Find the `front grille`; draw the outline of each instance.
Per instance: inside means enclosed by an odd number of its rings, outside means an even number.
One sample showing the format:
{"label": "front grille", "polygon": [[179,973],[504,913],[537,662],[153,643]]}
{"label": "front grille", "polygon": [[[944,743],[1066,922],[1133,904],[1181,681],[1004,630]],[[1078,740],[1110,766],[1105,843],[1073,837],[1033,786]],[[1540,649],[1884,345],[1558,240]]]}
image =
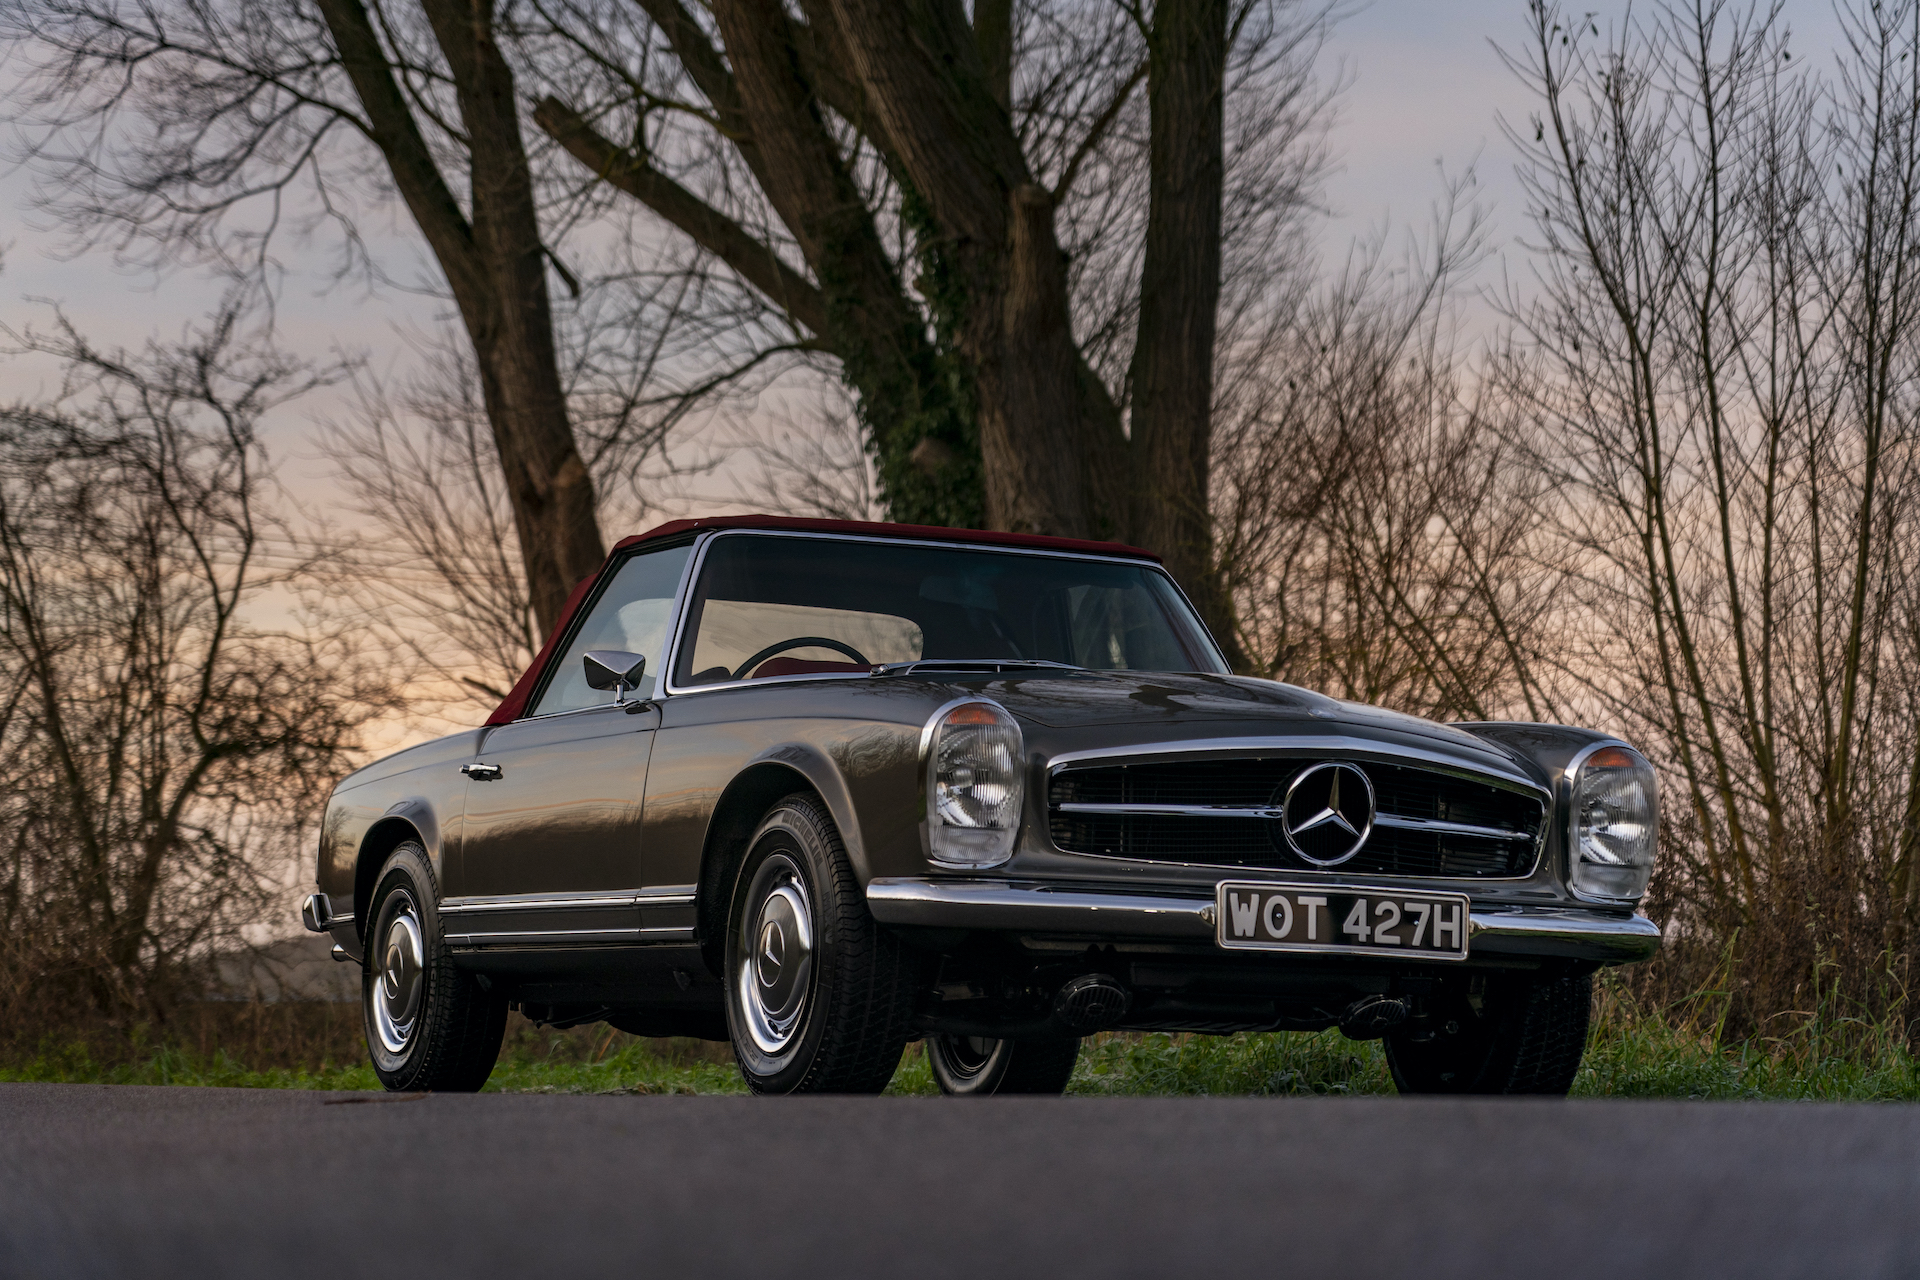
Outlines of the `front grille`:
{"label": "front grille", "polygon": [[[1298,856],[1286,843],[1278,813],[1292,779],[1321,761],[1296,758],[1241,758],[1110,765],[1064,769],[1053,777],[1048,795],[1051,839],[1060,850],[1150,860],[1308,871],[1326,870]],[[1535,863],[1546,813],[1540,797],[1417,766],[1353,761],[1369,777],[1375,796],[1375,823],[1361,851],[1331,870],[1344,874],[1463,878],[1501,878],[1527,875]],[[1260,812],[1251,814],[1140,812],[1151,807]]]}

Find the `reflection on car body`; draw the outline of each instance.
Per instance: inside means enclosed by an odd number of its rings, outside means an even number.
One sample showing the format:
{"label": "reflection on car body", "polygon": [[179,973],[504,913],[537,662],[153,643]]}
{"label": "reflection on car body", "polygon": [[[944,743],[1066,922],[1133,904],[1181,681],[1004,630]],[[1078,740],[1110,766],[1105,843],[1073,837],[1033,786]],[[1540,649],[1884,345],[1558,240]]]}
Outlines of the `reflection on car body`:
{"label": "reflection on car body", "polygon": [[1536,724],[1440,725],[1231,673],[1188,603],[1150,554],[1125,547],[1011,535],[757,517],[678,521],[620,544],[488,724],[401,752],[343,779],[330,801],[306,920],[362,966],[370,1054],[389,1088],[477,1088],[491,1068],[509,1004],[553,1026],[603,1020],[633,1033],[730,1039],[746,1079],[759,1092],[879,1090],[910,1039],[924,1038],[937,1080],[950,1093],[1059,1092],[1083,1035],[1107,1029],[1342,1031],[1382,1039],[1403,1091],[1565,1092],[1580,1061],[1593,970],[1651,956],[1659,932],[1634,910],[1652,868],[1658,808],[1652,769],[1628,744],[1590,731]]}

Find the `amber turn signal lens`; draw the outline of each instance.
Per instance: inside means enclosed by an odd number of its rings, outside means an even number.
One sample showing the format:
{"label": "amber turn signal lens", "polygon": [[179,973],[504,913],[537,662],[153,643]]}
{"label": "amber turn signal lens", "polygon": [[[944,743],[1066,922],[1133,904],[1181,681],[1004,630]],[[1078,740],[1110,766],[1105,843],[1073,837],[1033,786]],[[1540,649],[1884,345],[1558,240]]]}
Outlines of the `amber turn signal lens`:
{"label": "amber turn signal lens", "polygon": [[1643,763],[1635,754],[1622,747],[1606,747],[1589,757],[1587,763],[1593,768],[1633,768]]}

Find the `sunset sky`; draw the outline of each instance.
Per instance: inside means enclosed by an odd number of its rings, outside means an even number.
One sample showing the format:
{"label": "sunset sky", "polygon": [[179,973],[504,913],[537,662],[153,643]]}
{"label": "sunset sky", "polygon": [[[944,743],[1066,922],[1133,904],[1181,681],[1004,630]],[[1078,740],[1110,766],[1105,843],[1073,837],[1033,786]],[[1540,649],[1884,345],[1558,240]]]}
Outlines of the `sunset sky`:
{"label": "sunset sky", "polygon": [[[1329,216],[1320,228],[1321,253],[1336,264],[1354,240],[1385,230],[1394,252],[1408,231],[1424,228],[1441,187],[1440,165],[1452,174],[1474,166],[1480,202],[1491,216],[1489,245],[1500,257],[1480,268],[1479,283],[1524,269],[1525,202],[1513,174],[1513,155],[1497,124],[1500,115],[1524,123],[1530,106],[1524,89],[1501,64],[1493,42],[1516,47],[1524,36],[1524,6],[1518,0],[1374,0],[1341,20],[1322,60],[1322,75],[1347,79],[1331,138],[1335,166],[1324,187]],[[30,299],[54,299],[98,343],[138,343],[150,335],[171,335],[213,307],[218,285],[188,272],[161,279],[116,267],[105,249],[62,261],[60,231],[28,207],[29,177],[16,170],[0,176],[0,245],[5,255],[0,277],[0,318],[12,327],[44,322],[48,309]],[[307,247],[283,241],[278,254],[291,269],[281,293],[277,324],[287,346],[316,356],[333,351],[362,355],[380,373],[402,368],[411,357],[404,334],[427,327],[438,303],[390,289],[370,294],[353,283],[329,289],[325,276],[331,246],[321,240]],[[323,394],[282,413],[271,430],[284,474],[303,492],[324,496],[320,464],[305,439],[314,416],[340,412],[341,401]],[[1824,2],[1788,5],[1798,47],[1818,54],[1837,34],[1832,12]],[[424,274],[410,227],[396,227],[381,239],[390,272],[403,279]],[[18,360],[0,366],[0,394],[26,397],[47,384],[47,366]],[[1598,6],[1601,24],[1626,10],[1615,3]]]}

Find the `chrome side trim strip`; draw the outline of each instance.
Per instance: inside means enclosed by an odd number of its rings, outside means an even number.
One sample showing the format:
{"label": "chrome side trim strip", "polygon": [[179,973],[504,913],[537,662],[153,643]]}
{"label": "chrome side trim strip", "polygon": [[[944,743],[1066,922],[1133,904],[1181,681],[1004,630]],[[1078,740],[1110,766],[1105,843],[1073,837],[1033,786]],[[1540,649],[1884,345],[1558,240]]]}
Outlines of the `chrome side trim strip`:
{"label": "chrome side trim strip", "polygon": [[635,895],[631,892],[619,895],[539,898],[525,895],[506,895],[495,897],[468,897],[443,901],[439,908],[441,916],[532,910],[590,910],[632,908],[635,903]]}
{"label": "chrome side trim strip", "polygon": [[[1015,931],[1048,931],[1118,937],[1214,938],[1214,899],[1131,893],[999,880],[937,880],[877,877],[867,887],[867,900],[875,918],[885,924]],[[1486,907],[1470,914],[1470,952],[1562,957],[1618,964],[1648,959],[1661,948],[1660,928],[1647,918],[1565,907],[1526,906],[1509,909]],[[1399,887],[1383,886],[1381,892],[1399,892]]]}
{"label": "chrome side trim strip", "polygon": [[[1283,812],[1277,807],[1254,808],[1226,806],[1138,804],[1128,803],[1108,804],[1070,802],[1052,806],[1058,812],[1114,816],[1153,816],[1279,820]],[[1403,817],[1376,813],[1373,821],[1376,826],[1533,843],[1538,838],[1523,832],[1442,821]]]}
{"label": "chrome side trim strip", "polygon": [[441,916],[536,910],[592,910],[691,905],[696,901],[692,892],[655,893],[643,890],[630,890],[619,894],[564,897],[544,897],[533,895],[470,896],[445,900],[439,907]]}
{"label": "chrome side trim strip", "polygon": [[450,947],[462,948],[487,945],[560,945],[572,943],[645,942],[690,941],[694,938],[694,926],[688,926],[586,930],[511,931],[447,934],[446,941]]}

